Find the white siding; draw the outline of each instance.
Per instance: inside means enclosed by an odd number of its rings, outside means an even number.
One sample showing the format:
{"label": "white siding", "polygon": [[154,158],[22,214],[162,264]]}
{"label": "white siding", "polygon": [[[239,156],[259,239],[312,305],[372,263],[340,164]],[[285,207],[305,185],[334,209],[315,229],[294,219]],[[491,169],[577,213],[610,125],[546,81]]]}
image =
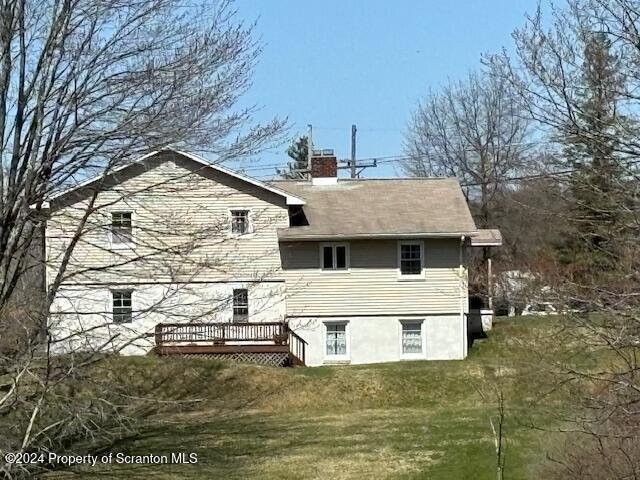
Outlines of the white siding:
{"label": "white siding", "polygon": [[[193,321],[230,321],[232,317],[232,292],[234,288],[249,288],[250,321],[279,321],[285,318],[284,285],[281,274],[276,228],[288,226],[287,208],[284,198],[232,177],[196,166],[174,155],[169,162],[153,158],[123,174],[111,188],[100,193],[96,201],[97,211],[91,215],[85,231],[75,249],[64,281],[53,304],[50,322],[57,342],[54,346],[59,352],[80,345],[86,348],[114,349],[126,354],[144,354],[153,346],[153,329],[156,324]],[[78,196],[59,207],[55,205],[47,227],[48,282],[52,281],[59,267],[62,253],[76,229],[89,201],[80,189]],[[132,211],[135,240],[134,248],[116,249],[112,247],[110,233],[111,213],[115,211]],[[133,289],[134,314],[132,324],[112,324],[111,289]],[[250,209],[252,233],[241,236],[230,235],[230,209]],[[116,340],[108,342],[115,334]]]}
{"label": "white siding", "polygon": [[[239,277],[255,279],[278,276],[280,268],[276,228],[288,226],[288,216],[284,198],[226,175],[179,162],[161,162],[157,159],[148,159],[141,174],[129,176],[108,190],[100,193],[97,201],[98,211],[92,214],[85,232],[76,248],[68,270],[67,281],[75,283],[101,283],[145,281],[174,282],[235,280]],[[47,243],[50,272],[57,272],[64,246],[68,244],[89,200],[83,199],[55,210],[47,225]],[[135,237],[135,249],[112,249],[110,241],[111,213],[115,211],[132,211]],[[238,237],[229,235],[229,211],[233,208],[249,208],[253,233]]]}

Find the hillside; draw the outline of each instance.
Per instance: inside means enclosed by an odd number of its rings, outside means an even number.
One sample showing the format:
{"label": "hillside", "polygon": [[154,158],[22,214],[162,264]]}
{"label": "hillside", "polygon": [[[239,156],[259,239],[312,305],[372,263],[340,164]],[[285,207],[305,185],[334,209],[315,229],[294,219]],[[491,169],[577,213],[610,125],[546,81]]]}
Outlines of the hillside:
{"label": "hillside", "polygon": [[[496,479],[493,439],[489,419],[496,416],[496,391],[503,391],[506,409],[506,477],[511,479],[533,478],[547,451],[554,448],[554,435],[539,429],[557,425],[556,417],[571,392],[568,385],[556,390],[552,376],[542,372],[542,365],[564,359],[586,364],[587,355],[577,358],[559,323],[530,317],[498,322],[488,338],[476,341],[467,360],[446,362],[408,362],[365,366],[283,369],[227,364],[197,359],[119,358],[107,374],[129,385],[132,392],[153,391],[163,402],[131,439],[118,441],[106,450],[134,455],[185,453],[197,452],[198,462],[190,465],[105,465],[75,471],[83,478],[181,478],[346,479],[361,478]],[[54,478],[71,478],[68,473],[59,472]]]}

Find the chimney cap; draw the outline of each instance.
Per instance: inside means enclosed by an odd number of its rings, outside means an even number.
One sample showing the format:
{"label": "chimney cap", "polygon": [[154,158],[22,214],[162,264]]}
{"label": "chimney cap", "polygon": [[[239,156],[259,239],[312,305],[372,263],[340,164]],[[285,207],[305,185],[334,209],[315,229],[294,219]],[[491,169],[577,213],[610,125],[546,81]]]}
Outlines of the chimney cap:
{"label": "chimney cap", "polygon": [[333,156],[334,154],[334,150],[332,149],[313,149],[312,152],[312,156],[320,157],[321,156]]}

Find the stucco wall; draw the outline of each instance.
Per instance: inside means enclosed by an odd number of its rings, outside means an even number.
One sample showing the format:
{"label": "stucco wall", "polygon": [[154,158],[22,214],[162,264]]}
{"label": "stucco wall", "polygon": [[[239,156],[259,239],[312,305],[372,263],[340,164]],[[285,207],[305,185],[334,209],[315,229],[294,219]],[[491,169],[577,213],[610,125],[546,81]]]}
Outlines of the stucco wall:
{"label": "stucco wall", "polygon": [[118,285],[118,289],[126,287],[133,289],[132,301],[133,311],[132,323],[114,324],[112,320],[112,298],[109,286],[62,286],[53,304],[50,324],[55,342],[53,346],[55,352],[62,353],[76,349],[93,350],[118,350],[121,354],[132,355],[146,354],[154,345],[153,331],[156,323],[176,323],[193,321],[204,322],[228,322],[232,320],[232,292],[234,288],[248,288],[251,321],[278,322],[285,318],[284,282],[225,282],[221,283],[203,283],[180,285],[172,284]]}
{"label": "stucco wall", "polygon": [[[404,360],[444,360],[463,359],[465,355],[466,335],[462,317],[457,313],[447,315],[415,316],[406,315],[400,316],[337,317],[327,318],[298,318],[290,320],[290,324],[295,331],[308,342],[306,353],[306,363],[310,366],[345,363],[358,364],[389,362]],[[347,322],[348,359],[336,360],[325,355],[325,324],[332,322]],[[402,355],[401,350],[401,321],[422,321],[423,337],[423,355]]]}

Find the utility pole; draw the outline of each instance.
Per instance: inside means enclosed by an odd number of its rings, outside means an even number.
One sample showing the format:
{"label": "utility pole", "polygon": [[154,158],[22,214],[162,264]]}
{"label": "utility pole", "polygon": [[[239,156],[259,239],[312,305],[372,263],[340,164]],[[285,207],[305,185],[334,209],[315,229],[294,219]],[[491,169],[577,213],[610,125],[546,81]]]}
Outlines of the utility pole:
{"label": "utility pole", "polygon": [[350,171],[352,179],[356,178],[356,135],[357,129],[355,124],[352,124],[351,133],[351,154]]}
{"label": "utility pole", "polygon": [[364,169],[378,166],[377,165],[377,161],[375,158],[372,162],[365,164],[358,164],[356,157],[356,138],[357,128],[355,124],[352,124],[351,133],[351,155],[350,159],[342,159],[338,161],[345,166],[339,166],[338,169],[350,169],[350,178],[353,179],[359,178],[360,172],[361,174]]}

